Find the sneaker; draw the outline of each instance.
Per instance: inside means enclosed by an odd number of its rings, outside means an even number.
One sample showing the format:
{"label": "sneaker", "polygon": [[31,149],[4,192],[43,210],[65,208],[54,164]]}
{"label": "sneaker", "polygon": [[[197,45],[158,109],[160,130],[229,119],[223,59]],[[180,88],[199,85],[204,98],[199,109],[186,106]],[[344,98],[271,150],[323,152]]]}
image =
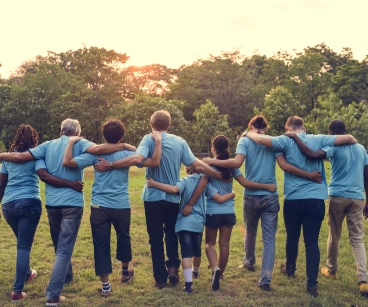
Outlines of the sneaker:
{"label": "sneaker", "polygon": [[293,278],[296,278],[296,276],[295,272],[291,274],[287,272],[286,268],[286,264],[281,264],[280,266],[280,270],[281,274],[285,275],[286,276]]}
{"label": "sneaker", "polygon": [[25,281],[25,283],[29,282],[35,279],[37,275],[37,271],[35,270],[31,270],[31,274]]}
{"label": "sneaker", "polygon": [[260,289],[266,291],[270,291],[270,285],[268,284],[262,284],[264,285],[259,285]]}
{"label": "sneaker", "polygon": [[166,287],[166,283],[162,282],[159,282],[155,281],[155,287],[156,287],[160,290]]}
{"label": "sneaker", "polygon": [[368,284],[365,282],[359,282],[359,290],[361,295],[367,298],[368,298]]}
{"label": "sneaker", "polygon": [[12,302],[16,302],[24,300],[26,297],[26,293],[24,292],[19,293],[19,294],[15,292],[11,292],[11,300]]}
{"label": "sneaker", "polygon": [[46,300],[46,306],[58,306],[58,304],[65,300],[65,297],[63,296],[59,296],[59,298],[54,300]]}
{"label": "sneaker", "polygon": [[109,290],[107,291],[102,289],[98,289],[99,294],[103,297],[107,297],[110,296],[110,295],[112,291],[113,290]]}
{"label": "sneaker", "polygon": [[128,269],[128,275],[126,276],[127,275],[122,275],[121,280],[122,283],[126,283],[130,282],[130,280],[134,277],[135,273],[133,268],[129,268],[131,269]]}
{"label": "sneaker", "polygon": [[221,274],[221,270],[218,268],[216,268],[212,273],[212,280],[211,287],[212,285],[212,290],[216,291],[219,290],[220,286],[220,283],[219,278]]}
{"label": "sneaker", "polygon": [[176,286],[179,281],[178,270],[178,268],[168,268],[168,273],[169,281],[172,286]]}
{"label": "sneaker", "polygon": [[192,282],[188,282],[188,284],[186,281],[185,286],[183,289],[184,292],[191,293],[193,292],[192,286]]}
{"label": "sneaker", "polygon": [[318,292],[317,287],[316,285],[307,285],[307,291],[311,296],[316,297],[318,296]]}
{"label": "sneaker", "polygon": [[199,272],[192,272],[192,277],[196,279],[197,278],[199,278]]}
{"label": "sneaker", "polygon": [[237,268],[240,269],[246,269],[251,272],[255,272],[255,267],[250,265],[242,264],[240,266],[239,264]]}
{"label": "sneaker", "polygon": [[323,275],[329,278],[334,279],[338,279],[338,276],[335,274],[331,274],[328,268],[324,267],[320,269],[322,270],[321,271],[322,275]]}

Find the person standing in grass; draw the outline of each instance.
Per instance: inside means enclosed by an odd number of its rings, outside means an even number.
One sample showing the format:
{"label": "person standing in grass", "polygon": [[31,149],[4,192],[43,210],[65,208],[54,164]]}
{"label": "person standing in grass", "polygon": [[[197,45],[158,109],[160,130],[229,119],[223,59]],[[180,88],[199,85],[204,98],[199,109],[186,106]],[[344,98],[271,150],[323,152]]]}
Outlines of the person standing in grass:
{"label": "person standing in grass", "polygon": [[[168,278],[171,285],[176,285],[179,280],[178,269],[180,265],[180,261],[178,253],[178,240],[175,231],[175,225],[179,207],[179,195],[167,193],[161,190],[154,188],[149,188],[145,185],[142,195],[145,211],[147,229],[151,251],[155,286],[161,289],[165,287]],[[174,185],[180,180],[180,168],[182,163],[186,166],[191,166],[195,172],[203,173],[221,178],[221,173],[214,170],[209,167],[195,158],[185,140],[167,132],[171,124],[171,118],[170,113],[164,110],[153,112],[150,122],[152,131],[158,131],[162,133],[162,155],[159,167],[146,167],[146,179],[151,178],[158,182],[167,184]],[[148,133],[140,143],[135,153],[143,159],[152,157],[155,147],[155,142]],[[102,161],[95,166],[98,171],[107,171],[110,167],[108,161]],[[133,157],[129,157],[124,160],[119,160],[114,162],[114,168],[124,167],[124,163]],[[165,262],[164,244],[163,240],[165,235],[165,240],[166,252],[168,260]]]}
{"label": "person standing in grass", "polygon": [[[295,176],[289,172],[285,172],[284,177],[284,221],[287,235],[286,242],[286,264],[282,264],[280,268],[282,273],[290,277],[294,277],[298,252],[298,245],[302,226],[306,253],[307,292],[315,297],[318,296],[317,285],[318,272],[320,257],[320,253],[318,245],[318,239],[321,225],[324,218],[325,210],[324,199],[327,199],[327,185],[323,161],[310,161],[301,153],[295,142],[286,136],[270,137],[249,131],[245,135],[255,142],[273,149],[284,153],[287,161],[291,164],[309,172],[317,170],[322,174],[322,183],[318,184],[305,178]],[[305,133],[304,122],[302,118],[295,116],[291,116],[287,121],[285,127],[287,131],[297,133],[308,146],[314,150],[327,146],[339,145],[347,143],[356,143],[356,139],[350,135],[331,136],[323,135],[310,135]]]}
{"label": "person standing in grass", "polygon": [[[50,232],[56,255],[49,284],[46,290],[46,306],[56,306],[66,298],[60,295],[65,283],[70,282],[73,278],[73,273],[71,259],[79,228],[83,212],[84,200],[84,195],[69,188],[56,188],[46,183],[46,203],[47,215],[49,220]],[[1,153],[0,160],[4,160],[12,162],[27,162],[25,161],[44,159],[49,173],[62,179],[74,181],[82,181],[83,175],[83,171],[78,169],[70,169],[62,166],[62,162],[65,150],[70,136],[80,136],[81,131],[81,127],[78,120],[68,118],[62,122],[61,127],[60,138],[45,142],[42,144],[25,152]],[[121,150],[125,148],[125,144],[107,144],[97,145],[85,139],[81,139],[73,148],[73,156],[75,157],[85,152],[96,154],[105,154]]]}
{"label": "person standing in grass", "polygon": [[[329,199],[328,214],[328,218],[329,232],[327,244],[327,254],[326,267],[321,268],[321,273],[325,276],[332,279],[337,279],[338,262],[339,252],[339,244],[341,236],[343,219],[346,218],[350,241],[354,256],[357,269],[357,276],[359,289],[362,296],[368,297],[368,290],[367,262],[365,245],[363,240],[364,234],[364,222],[363,217],[368,218],[367,198],[368,188],[368,156],[366,150],[362,145],[358,144],[325,147],[316,151],[311,150],[295,133],[286,135],[294,140],[304,155],[311,160],[320,160],[329,158],[331,163],[331,178],[328,190]],[[332,120],[329,125],[328,129],[330,135],[347,135],[345,123],[341,120]],[[364,201],[364,189],[366,194],[366,201]]]}
{"label": "person standing in grass", "polygon": [[[23,292],[24,283],[32,281],[37,275],[37,270],[30,270],[30,254],[34,237],[41,214],[42,210],[38,176],[43,181],[55,187],[64,187],[71,188],[81,193],[84,184],[80,181],[73,182],[66,180],[60,179],[51,175],[47,172],[44,160],[32,160],[22,163],[16,163],[4,161],[2,164],[0,174],[0,201],[2,201],[2,211],[6,221],[12,229],[17,239],[16,273],[13,290],[10,294],[12,302],[20,301],[26,298],[26,293]],[[39,137],[37,131],[29,125],[20,125],[17,130],[16,135],[10,148],[9,152],[25,152],[37,146]]]}
{"label": "person standing in grass", "polygon": [[[256,238],[259,220],[261,219],[262,231],[262,240],[264,245],[260,278],[258,282],[261,289],[269,291],[271,282],[275,256],[275,239],[277,227],[279,207],[278,190],[254,189],[245,186],[244,190],[243,207],[243,214],[246,231],[244,238],[244,244],[245,256],[243,260],[244,265],[239,267],[244,267],[251,272],[255,271],[256,256],[255,252]],[[224,159],[226,160],[206,158],[202,160],[207,164],[221,167],[238,168],[246,161],[245,166],[245,177],[249,180],[263,184],[272,183],[276,185],[275,164],[275,157],[282,168],[299,176],[303,176],[312,180],[320,181],[321,176],[318,171],[309,173],[287,163],[283,155],[277,156],[275,152],[271,149],[257,144],[245,137],[241,137],[238,142],[235,159]],[[252,118],[248,124],[249,131],[260,134],[266,133],[267,129],[267,123],[265,119],[261,114]]]}
{"label": "person standing in grass", "polygon": [[[111,292],[111,286],[109,282],[109,276],[112,272],[112,267],[110,247],[111,235],[111,226],[113,225],[116,232],[117,243],[116,252],[116,258],[122,262],[122,272],[121,283],[127,283],[133,278],[135,273],[133,268],[129,268],[129,263],[132,259],[132,252],[130,236],[130,229],[131,213],[128,186],[128,180],[129,166],[140,164],[144,157],[139,158],[134,151],[130,151],[124,150],[101,156],[98,156],[87,153],[73,157],[73,145],[80,139],[77,137],[70,137],[65,152],[63,160],[63,167],[84,169],[89,166],[94,165],[101,159],[110,163],[110,170],[106,172],[94,172],[94,182],[92,188],[91,212],[90,219],[94,249],[95,271],[96,275],[99,276],[102,283],[102,288],[100,292],[101,296],[109,296]],[[116,119],[110,119],[102,125],[102,133],[105,139],[108,144],[117,144],[122,141],[125,134],[125,128],[122,122]],[[156,131],[151,135],[155,140],[155,150],[151,159],[145,159],[142,166],[147,166],[154,167],[159,165],[161,157],[161,134]],[[124,168],[114,168],[113,161],[126,158],[131,157]]]}

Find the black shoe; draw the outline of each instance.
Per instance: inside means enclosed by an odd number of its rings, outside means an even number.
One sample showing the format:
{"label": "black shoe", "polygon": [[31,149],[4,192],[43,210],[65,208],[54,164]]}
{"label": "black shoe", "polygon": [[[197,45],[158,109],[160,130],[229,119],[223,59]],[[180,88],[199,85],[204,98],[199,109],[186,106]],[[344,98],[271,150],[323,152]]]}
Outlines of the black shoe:
{"label": "black shoe", "polygon": [[192,286],[192,282],[185,282],[185,287],[183,289],[184,292],[191,293],[193,292]]}
{"label": "black shoe", "polygon": [[255,267],[253,266],[244,264],[244,268],[248,270],[250,272],[255,272]]}
{"label": "black shoe", "polygon": [[318,296],[318,292],[317,287],[316,285],[307,285],[307,291],[311,296],[316,297]]}
{"label": "black shoe", "polygon": [[219,281],[221,273],[221,270],[219,268],[215,268],[215,269],[212,273],[212,290],[216,291],[219,290],[220,286],[220,281]]}
{"label": "black shoe", "polygon": [[156,287],[160,290],[166,287],[166,283],[162,282],[157,282],[156,280],[155,284],[155,288]]}
{"label": "black shoe", "polygon": [[178,284],[179,280],[178,272],[178,268],[168,268],[168,275],[169,281],[172,286],[176,286]]}
{"label": "black shoe", "polygon": [[264,285],[259,285],[260,289],[264,290],[265,291],[270,291],[270,285],[268,284],[262,284]]}
{"label": "black shoe", "polygon": [[199,272],[192,272],[192,277],[195,278],[199,278]]}

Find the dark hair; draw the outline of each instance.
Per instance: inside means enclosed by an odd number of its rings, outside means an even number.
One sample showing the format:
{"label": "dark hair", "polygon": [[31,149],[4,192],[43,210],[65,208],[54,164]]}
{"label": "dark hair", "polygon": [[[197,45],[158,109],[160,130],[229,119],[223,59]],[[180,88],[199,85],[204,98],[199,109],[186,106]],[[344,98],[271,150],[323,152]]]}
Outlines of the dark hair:
{"label": "dark hair", "polygon": [[[229,153],[228,148],[229,146],[229,142],[226,136],[222,135],[217,135],[212,141],[212,145],[214,148],[216,152],[216,154],[215,158],[221,160],[227,160],[229,157]],[[222,174],[224,180],[229,180],[231,176],[230,171],[230,169],[221,167],[217,167],[217,168]]]}
{"label": "dark hair", "polygon": [[153,113],[153,114],[151,117],[151,123],[155,130],[159,131],[163,130],[165,131],[170,127],[171,123],[171,116],[169,112],[165,110],[161,110]]}
{"label": "dark hair", "polygon": [[303,129],[304,125],[304,120],[301,118],[297,116],[292,116],[288,118],[286,123],[285,126],[286,129],[291,128],[292,130]]}
{"label": "dark hair", "polygon": [[256,116],[255,116],[250,120],[248,124],[248,128],[251,129],[252,126],[257,129],[263,129],[267,128],[267,122],[263,115],[258,115]]}
{"label": "dark hair", "polygon": [[346,127],[344,122],[342,120],[336,119],[337,120],[333,120],[329,123],[328,130],[332,133],[330,134],[337,135],[342,135],[347,133]]}
{"label": "dark hair", "polygon": [[20,152],[24,152],[30,148],[35,148],[38,144],[38,139],[39,137],[37,132],[34,128],[29,125],[25,125],[23,124],[18,127],[18,128],[14,139],[9,151],[12,152],[16,151]]}
{"label": "dark hair", "polygon": [[116,119],[109,119],[108,121],[103,124],[102,125],[101,130],[104,136],[105,140],[109,143],[117,143],[121,140],[125,133],[125,127],[123,123],[120,120]]}
{"label": "dark hair", "polygon": [[190,166],[186,166],[185,168],[186,172],[188,175],[195,174],[196,174],[196,173],[192,167]]}

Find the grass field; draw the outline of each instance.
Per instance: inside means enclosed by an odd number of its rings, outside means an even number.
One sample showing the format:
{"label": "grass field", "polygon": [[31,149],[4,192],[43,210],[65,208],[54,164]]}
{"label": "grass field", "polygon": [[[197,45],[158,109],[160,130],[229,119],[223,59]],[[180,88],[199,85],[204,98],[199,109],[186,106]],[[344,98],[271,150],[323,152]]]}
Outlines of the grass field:
{"label": "grass field", "polygon": [[[127,286],[120,283],[120,262],[113,258],[114,271],[110,278],[114,294],[107,298],[100,297],[97,292],[101,284],[94,272],[93,248],[89,221],[91,188],[93,180],[93,168],[87,169],[85,175],[85,192],[86,204],[81,226],[72,259],[74,266],[75,280],[70,284],[65,286],[62,293],[67,299],[59,306],[226,306],[348,306],[353,305],[368,306],[368,299],[360,298],[356,277],[356,269],[345,226],[341,243],[339,280],[327,280],[321,275],[319,281],[319,298],[313,298],[306,293],[305,258],[303,239],[301,239],[297,267],[297,278],[291,280],[280,274],[278,268],[285,260],[285,230],[283,222],[282,207],[279,216],[279,222],[276,243],[276,257],[271,292],[265,292],[259,289],[257,282],[259,278],[262,251],[261,228],[257,237],[257,257],[256,272],[251,273],[243,269],[236,269],[242,263],[244,227],[242,213],[242,188],[235,182],[237,223],[234,227],[231,242],[229,263],[219,291],[213,292],[210,287],[210,272],[204,250],[200,278],[194,281],[194,292],[192,295],[181,292],[184,281],[180,270],[181,281],[177,287],[159,290],[154,287],[148,237],[146,230],[143,203],[140,198],[144,180],[144,170],[132,167],[130,173],[130,193],[132,208],[131,232],[133,252],[133,260],[131,264],[135,266],[136,276]],[[49,232],[46,210],[44,210],[36,234],[31,257],[31,268],[38,270],[38,278],[26,285],[24,290],[27,294],[27,300],[16,305],[27,306],[45,306],[45,292],[50,276],[55,256]],[[0,246],[0,306],[14,306],[4,294],[12,288],[15,271],[16,243],[14,235],[3,218],[0,224],[1,239]],[[327,218],[324,219],[320,236],[321,263],[320,267],[324,266],[326,256]],[[283,175],[279,168],[277,174],[279,184],[281,208],[283,201]],[[112,257],[115,258],[115,235],[112,239]],[[330,164],[326,162],[326,170],[329,178]],[[367,235],[364,240],[367,244]],[[366,221],[366,233],[368,228]]]}

